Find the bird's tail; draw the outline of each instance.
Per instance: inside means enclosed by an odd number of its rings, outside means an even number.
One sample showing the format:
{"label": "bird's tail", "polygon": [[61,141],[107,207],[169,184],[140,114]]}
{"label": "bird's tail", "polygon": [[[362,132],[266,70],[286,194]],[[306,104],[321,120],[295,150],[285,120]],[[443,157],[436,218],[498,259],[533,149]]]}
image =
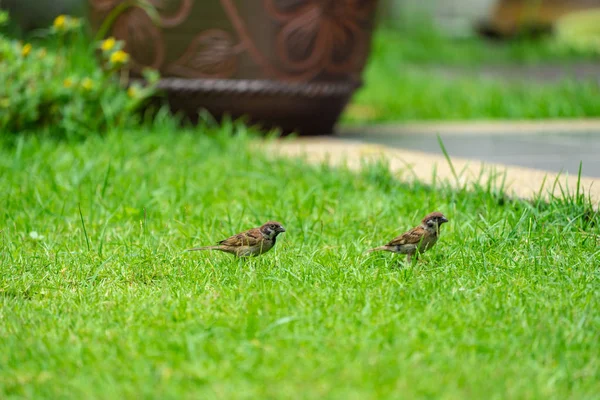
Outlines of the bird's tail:
{"label": "bird's tail", "polygon": [[367,253],[370,253],[380,251],[385,251],[387,250],[386,246],[381,246],[379,247],[378,247],[367,250]]}
{"label": "bird's tail", "polygon": [[214,250],[220,250],[220,246],[216,245],[214,246],[206,246],[194,248],[188,249],[185,251],[195,251]]}

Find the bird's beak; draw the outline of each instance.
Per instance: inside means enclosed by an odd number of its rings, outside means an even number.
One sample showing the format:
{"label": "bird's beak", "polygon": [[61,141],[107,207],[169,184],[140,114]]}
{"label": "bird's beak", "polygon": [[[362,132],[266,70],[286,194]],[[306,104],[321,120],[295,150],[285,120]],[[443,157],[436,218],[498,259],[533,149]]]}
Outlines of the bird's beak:
{"label": "bird's beak", "polygon": [[447,218],[445,217],[441,217],[440,221],[443,223],[445,223],[449,222]]}
{"label": "bird's beak", "polygon": [[286,232],[286,230],[282,225],[279,229],[280,232]]}

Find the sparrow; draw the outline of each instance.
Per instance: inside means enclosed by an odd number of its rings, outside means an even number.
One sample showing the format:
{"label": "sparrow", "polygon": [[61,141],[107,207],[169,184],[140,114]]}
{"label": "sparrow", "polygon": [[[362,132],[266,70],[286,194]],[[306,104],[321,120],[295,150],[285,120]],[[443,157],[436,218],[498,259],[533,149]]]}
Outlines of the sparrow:
{"label": "sparrow", "polygon": [[442,224],[449,221],[441,212],[432,212],[423,218],[420,225],[398,236],[385,245],[368,250],[368,252],[385,251],[407,255],[407,262],[410,263],[414,254],[416,259],[419,253],[423,253],[434,246],[438,239],[440,232],[440,228]]}
{"label": "sparrow", "polygon": [[284,227],[278,222],[274,221],[269,221],[259,227],[242,232],[221,241],[217,245],[211,246],[207,246],[189,249],[186,251],[216,250],[232,254],[238,257],[258,256],[267,252],[275,245],[277,236],[281,233],[286,231]]}

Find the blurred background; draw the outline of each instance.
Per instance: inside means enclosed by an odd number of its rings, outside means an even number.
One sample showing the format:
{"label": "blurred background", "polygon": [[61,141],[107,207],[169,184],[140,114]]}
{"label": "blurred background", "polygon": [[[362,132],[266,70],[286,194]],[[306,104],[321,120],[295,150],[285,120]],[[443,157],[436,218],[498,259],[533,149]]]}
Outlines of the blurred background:
{"label": "blurred background", "polygon": [[[600,0],[379,0],[370,56],[362,78],[365,85],[355,93],[341,120],[346,124],[406,121],[441,120],[577,118],[600,116],[599,85],[600,55]],[[0,6],[10,12],[15,35],[26,35],[48,26],[59,13],[86,17],[88,0],[0,0]]]}
{"label": "blurred background", "polygon": [[379,22],[366,78],[369,87],[359,92],[345,117],[347,121],[363,122],[368,121],[498,119],[533,119],[595,117],[600,115],[598,81],[600,69],[600,0],[426,0],[384,0],[379,5]]}

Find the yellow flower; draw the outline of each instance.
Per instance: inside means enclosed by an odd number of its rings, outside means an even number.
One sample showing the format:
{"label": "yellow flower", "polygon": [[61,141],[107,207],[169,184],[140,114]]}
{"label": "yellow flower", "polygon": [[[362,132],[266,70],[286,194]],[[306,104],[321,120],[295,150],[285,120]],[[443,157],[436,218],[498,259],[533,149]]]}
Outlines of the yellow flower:
{"label": "yellow flower", "polygon": [[65,15],[60,15],[54,19],[53,26],[55,30],[61,32],[65,32],[71,30],[75,30],[81,26],[81,22],[79,18],[75,18]]}
{"label": "yellow flower", "polygon": [[125,64],[129,59],[129,54],[122,50],[119,50],[111,54],[110,59],[110,63],[113,64]]}
{"label": "yellow flower", "polygon": [[55,18],[53,25],[57,30],[63,30],[66,28],[67,20],[67,16],[63,15],[60,15]]}
{"label": "yellow flower", "polygon": [[128,96],[132,98],[133,98],[137,97],[139,92],[138,88],[134,86],[130,86],[127,91]]}
{"label": "yellow flower", "polygon": [[89,78],[84,78],[81,84],[82,88],[86,90],[87,91],[91,90],[93,87],[93,81]]}
{"label": "yellow flower", "polygon": [[70,78],[66,78],[63,82],[63,86],[66,88],[70,88],[72,87],[74,83],[72,79]]}
{"label": "yellow flower", "polygon": [[22,56],[25,57],[30,53],[32,48],[31,44],[27,43],[22,47],[21,52]]}
{"label": "yellow flower", "polygon": [[101,42],[101,49],[105,52],[107,52],[113,49],[116,44],[116,41],[114,37],[110,37]]}

